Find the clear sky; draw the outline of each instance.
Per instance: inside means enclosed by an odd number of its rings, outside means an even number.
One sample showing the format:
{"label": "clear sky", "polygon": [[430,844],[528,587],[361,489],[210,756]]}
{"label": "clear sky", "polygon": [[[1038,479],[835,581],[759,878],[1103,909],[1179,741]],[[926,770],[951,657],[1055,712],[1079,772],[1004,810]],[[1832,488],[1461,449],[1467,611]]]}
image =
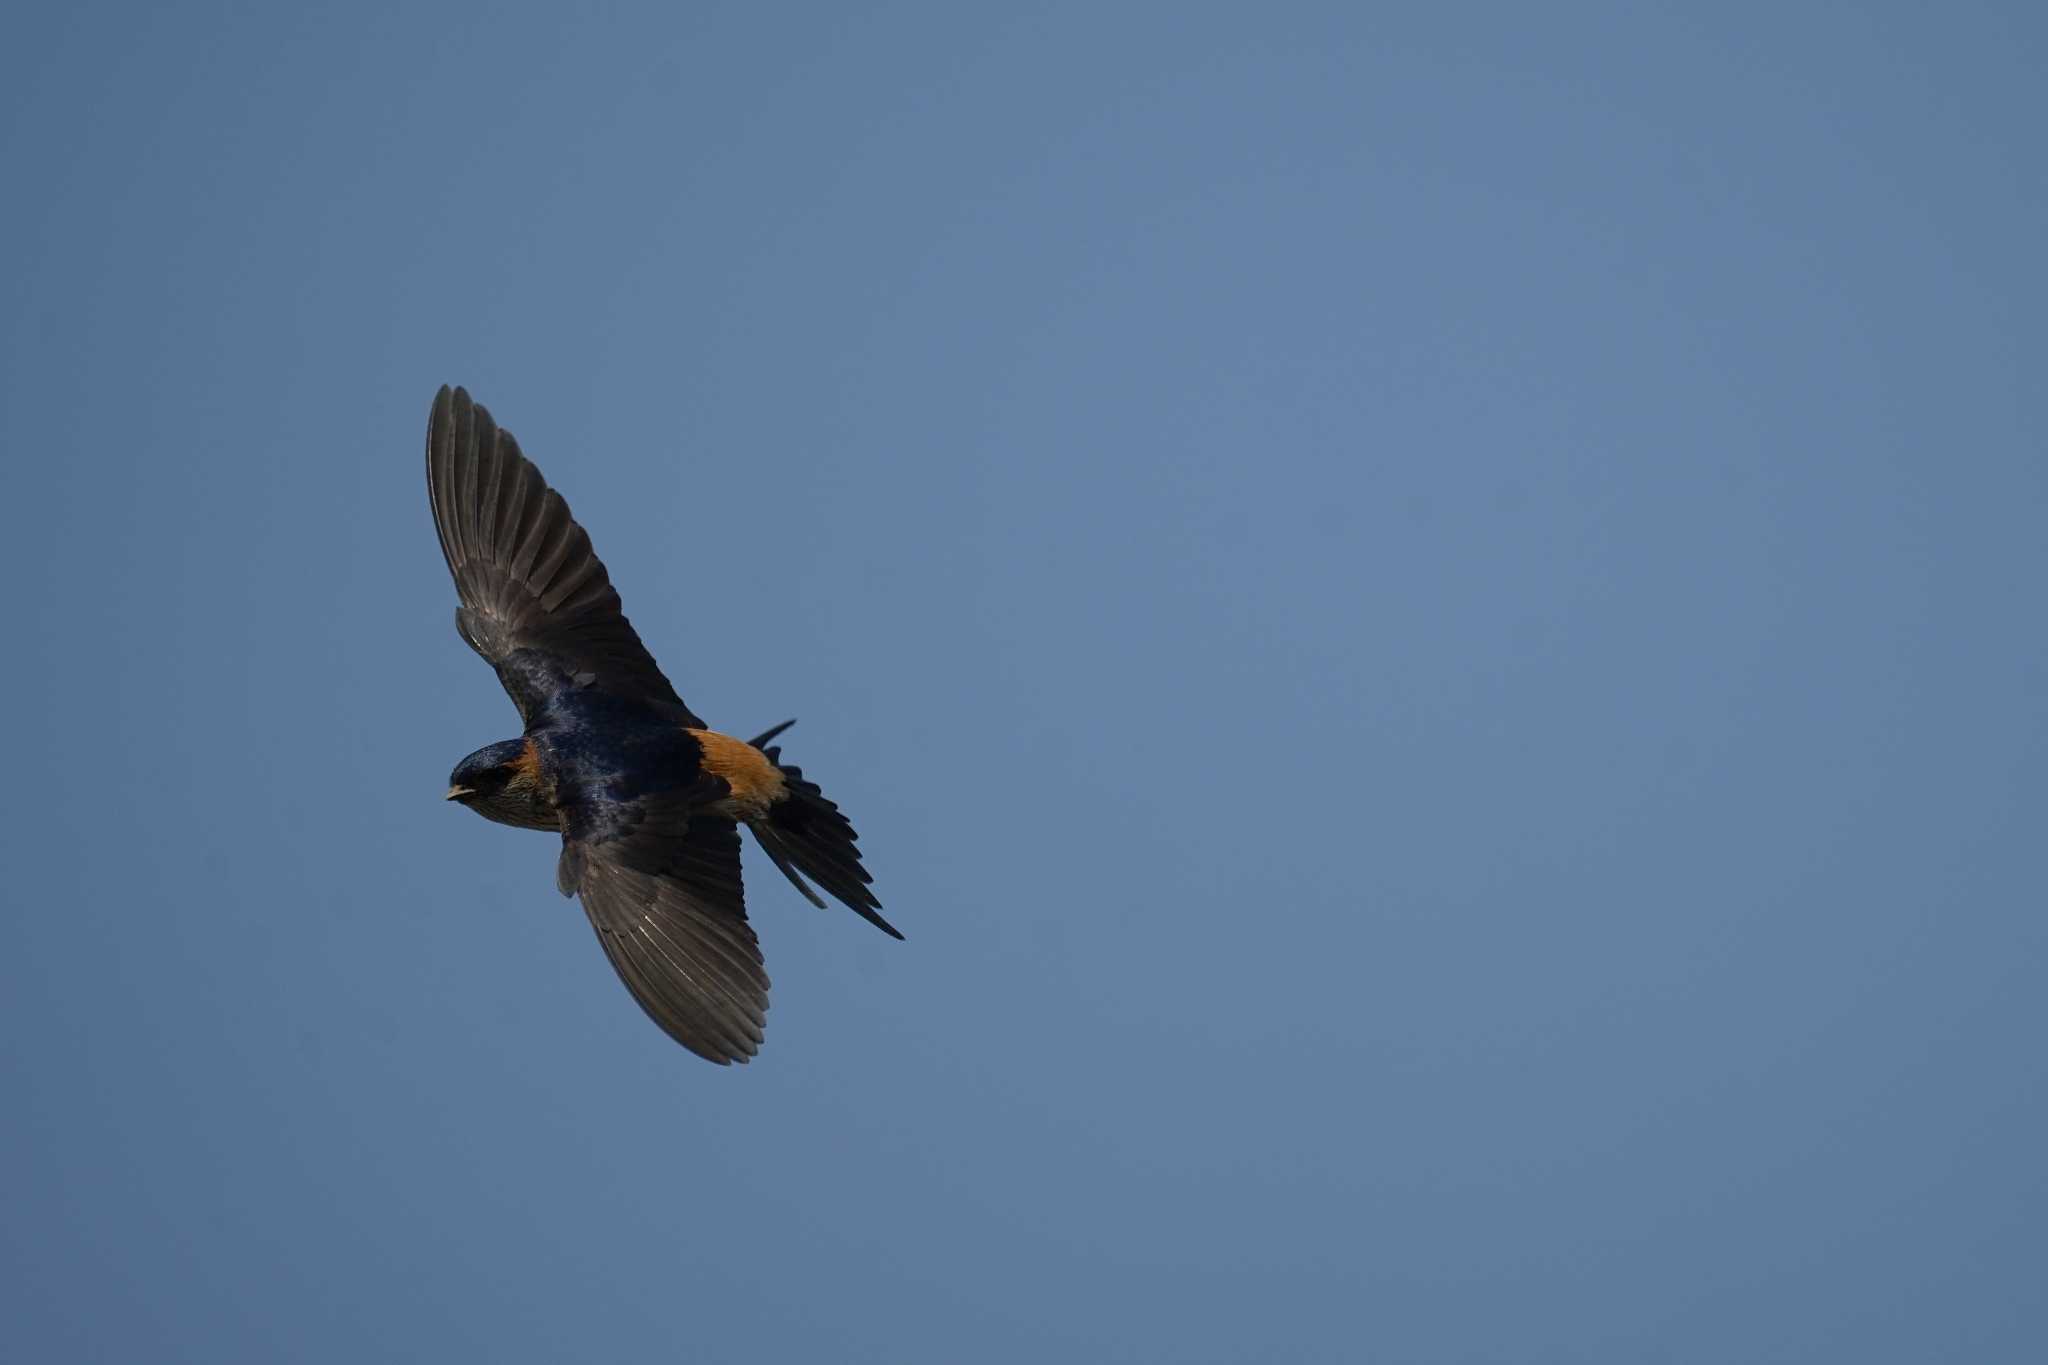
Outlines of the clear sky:
{"label": "clear sky", "polygon": [[[1095,5],[32,6],[0,49],[0,453],[5,459],[5,916],[0,951],[0,1322],[18,1361],[1903,1361],[2048,1359],[2048,843],[2048,410],[2048,22],[2037,5]],[[552,881],[556,844],[443,804],[453,762],[518,725],[492,676],[458,641],[420,470],[428,402],[443,381],[470,386],[568,496],[677,689],[716,726],[744,733],[796,714],[789,752],[853,813],[901,942],[799,900],[750,849],[751,902],[776,987],[766,1049],[751,1068],[704,1065],[645,1021]]]}

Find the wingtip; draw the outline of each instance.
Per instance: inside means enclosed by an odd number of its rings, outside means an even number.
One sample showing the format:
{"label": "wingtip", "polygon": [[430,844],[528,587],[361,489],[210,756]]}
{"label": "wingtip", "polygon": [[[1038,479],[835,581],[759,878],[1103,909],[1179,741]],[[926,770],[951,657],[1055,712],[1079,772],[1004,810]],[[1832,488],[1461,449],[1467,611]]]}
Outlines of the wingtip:
{"label": "wingtip", "polygon": [[445,421],[465,410],[476,406],[466,388],[460,385],[444,384],[437,389],[432,406],[433,419],[437,421]]}

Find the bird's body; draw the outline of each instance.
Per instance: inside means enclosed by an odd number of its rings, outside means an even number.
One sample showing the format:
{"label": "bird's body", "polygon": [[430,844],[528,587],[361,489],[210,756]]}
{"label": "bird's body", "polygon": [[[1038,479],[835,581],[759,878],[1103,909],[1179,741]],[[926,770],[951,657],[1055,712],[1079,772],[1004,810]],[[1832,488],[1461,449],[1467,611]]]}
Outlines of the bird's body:
{"label": "bird's body", "polygon": [[481,748],[456,765],[448,794],[493,822],[560,834],[557,887],[582,902],[615,968],[647,1013],[682,1045],[715,1062],[746,1061],[759,1047],[768,983],[744,905],[737,830],[744,823],[791,883],[822,907],[807,878],[895,938],[902,936],[880,916],[850,823],[770,742],[789,722],[748,742],[711,730],[681,701],[634,633],[584,532],[514,443],[464,391],[444,388],[436,398],[428,436],[428,481],[434,516],[460,599],[457,631],[494,668],[525,722],[523,735]]}
{"label": "bird's body", "polygon": [[[628,804],[688,785],[703,810],[740,822],[767,818],[788,786],[780,770],[758,747],[734,737],[684,724],[677,716],[600,693],[571,689],[552,699],[521,740],[500,742],[517,748],[487,747],[491,767],[510,764],[514,776],[497,794],[505,799],[471,803],[486,819],[523,828],[559,831],[568,812],[594,810],[609,804]],[[462,785],[459,769],[453,784]]]}

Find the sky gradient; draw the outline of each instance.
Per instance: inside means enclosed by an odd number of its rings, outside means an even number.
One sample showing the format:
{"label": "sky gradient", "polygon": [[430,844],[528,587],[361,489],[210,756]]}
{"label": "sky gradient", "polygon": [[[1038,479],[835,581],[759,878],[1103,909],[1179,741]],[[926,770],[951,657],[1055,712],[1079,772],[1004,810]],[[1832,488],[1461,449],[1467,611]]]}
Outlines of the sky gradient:
{"label": "sky gradient", "polygon": [[[16,1360],[1358,1361],[2036,1361],[2048,1351],[2048,1089],[2044,1084],[2048,271],[2048,23],[2034,6],[1032,6],[82,6],[21,14],[0,57],[0,339],[10,598],[0,1128],[0,1319]],[[454,761],[518,726],[492,675],[458,640],[420,472],[427,405],[441,382],[463,383],[513,431],[590,531],[642,636],[694,710],[743,735],[795,714],[788,753],[851,812],[900,942],[803,902],[750,850],[751,906],[775,985],[766,1049],[751,1068],[708,1067],[647,1024],[552,881],[556,844],[442,804]]]}

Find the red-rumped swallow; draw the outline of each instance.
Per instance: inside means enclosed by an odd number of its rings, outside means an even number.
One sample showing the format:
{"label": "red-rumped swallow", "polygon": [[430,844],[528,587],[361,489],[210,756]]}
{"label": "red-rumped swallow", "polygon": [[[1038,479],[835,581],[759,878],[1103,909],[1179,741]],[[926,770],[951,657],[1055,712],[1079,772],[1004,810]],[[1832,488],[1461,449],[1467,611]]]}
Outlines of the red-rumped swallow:
{"label": "red-rumped swallow", "polygon": [[561,834],[557,888],[579,898],[612,965],[646,1013],[683,1047],[720,1065],[750,1060],[762,1042],[769,983],[744,905],[738,828],[744,823],[777,868],[817,907],[825,904],[806,878],[894,938],[904,937],[881,916],[848,819],[771,744],[787,721],[746,742],[712,730],[680,699],[633,629],[587,535],[515,442],[463,389],[442,387],[434,401],[427,438],[427,479],[433,518],[458,591],[457,631],[494,670],[520,713],[525,733],[471,753],[453,771],[447,796],[495,822]]}

